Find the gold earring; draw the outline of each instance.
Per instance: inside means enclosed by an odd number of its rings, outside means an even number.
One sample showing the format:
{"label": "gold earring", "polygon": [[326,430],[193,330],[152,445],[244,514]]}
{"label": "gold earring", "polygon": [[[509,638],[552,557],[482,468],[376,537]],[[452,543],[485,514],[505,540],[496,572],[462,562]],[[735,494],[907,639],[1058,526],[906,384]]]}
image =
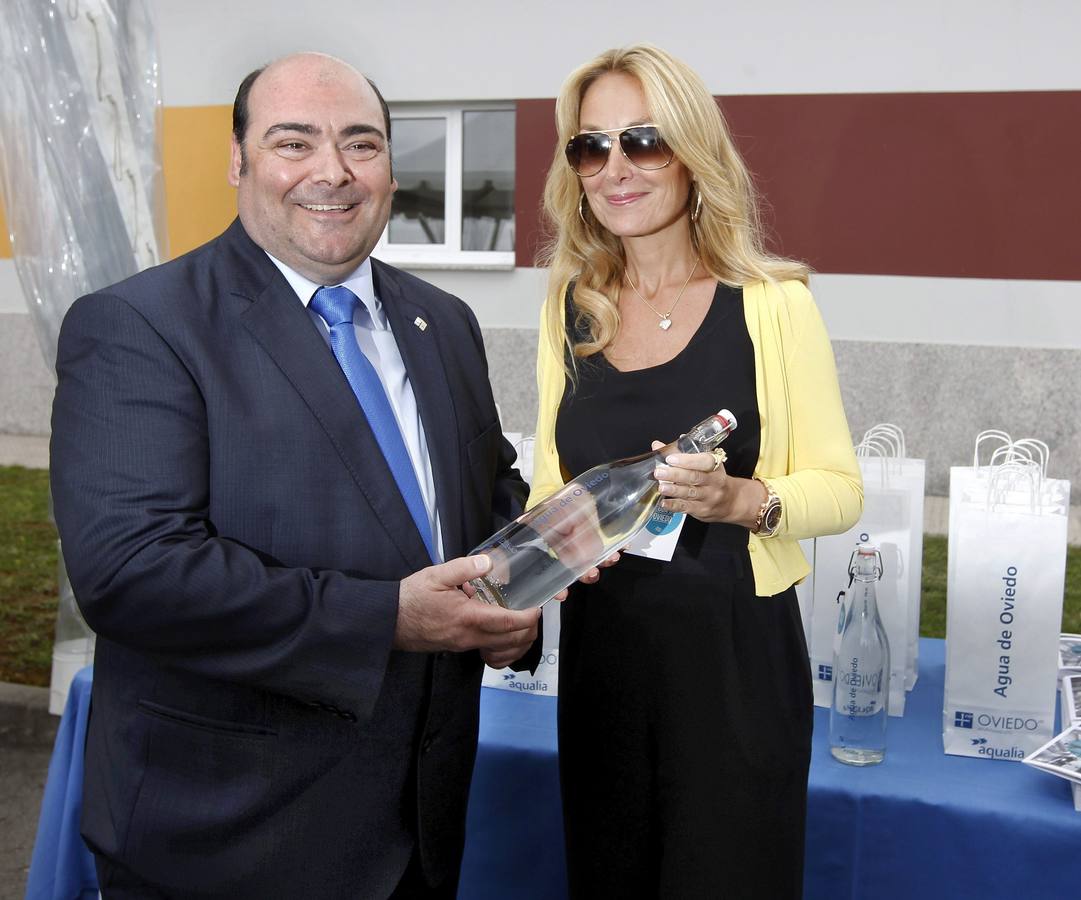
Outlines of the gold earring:
{"label": "gold earring", "polygon": [[583,207],[586,202],[586,196],[583,190],[577,209],[578,209],[578,215],[583,225],[588,227],[588,223],[586,220]]}
{"label": "gold earring", "polygon": [[699,219],[702,207],[702,194],[700,190],[698,190],[694,209],[690,217],[690,221],[695,224]]}

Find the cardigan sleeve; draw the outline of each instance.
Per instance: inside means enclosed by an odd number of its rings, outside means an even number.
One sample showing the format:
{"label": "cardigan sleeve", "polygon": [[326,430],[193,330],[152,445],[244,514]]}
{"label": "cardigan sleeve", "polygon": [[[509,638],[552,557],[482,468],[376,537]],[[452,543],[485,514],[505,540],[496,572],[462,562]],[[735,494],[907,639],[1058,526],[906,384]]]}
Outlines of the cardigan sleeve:
{"label": "cardigan sleeve", "polygon": [[561,352],[553,346],[548,323],[550,304],[556,303],[563,307],[565,292],[547,297],[541,312],[537,359],[536,365],[539,403],[534,448],[534,467],[531,491],[527,503],[528,509],[562,487],[564,483],[561,472],[555,439],[555,425],[559,406],[565,387],[566,376]]}
{"label": "cardigan sleeve", "polygon": [[786,296],[780,323],[781,350],[789,427],[788,458],[784,474],[762,473],[783,502],[783,515],[779,533],[795,540],[845,531],[858,521],[863,505],[862,480],[844,411],[831,344],[819,312],[807,288],[798,282],[788,282],[781,288]]}

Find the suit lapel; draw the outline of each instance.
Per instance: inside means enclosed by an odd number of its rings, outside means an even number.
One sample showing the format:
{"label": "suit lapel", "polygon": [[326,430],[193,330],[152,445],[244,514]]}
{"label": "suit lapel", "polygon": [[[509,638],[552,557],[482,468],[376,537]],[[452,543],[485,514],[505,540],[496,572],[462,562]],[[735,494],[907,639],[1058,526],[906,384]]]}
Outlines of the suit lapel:
{"label": "suit lapel", "polygon": [[[424,429],[435,485],[444,554],[446,558],[457,556],[469,549],[463,546],[464,536],[462,532],[459,435],[449,378],[439,347],[440,340],[434,312],[404,293],[395,270],[373,259],[372,263],[375,288],[385,309],[412,387]],[[415,321],[419,318],[427,326],[421,329]]]}
{"label": "suit lapel", "polygon": [[349,473],[408,564],[416,570],[430,564],[426,548],[360,406],[326,342],[322,338],[295,293],[266,256],[241,229],[239,238],[230,230],[232,249],[239,251],[242,263],[231,270],[236,273],[234,293],[251,301],[239,316],[242,324],[260,344],[304,400],[328,436]]}

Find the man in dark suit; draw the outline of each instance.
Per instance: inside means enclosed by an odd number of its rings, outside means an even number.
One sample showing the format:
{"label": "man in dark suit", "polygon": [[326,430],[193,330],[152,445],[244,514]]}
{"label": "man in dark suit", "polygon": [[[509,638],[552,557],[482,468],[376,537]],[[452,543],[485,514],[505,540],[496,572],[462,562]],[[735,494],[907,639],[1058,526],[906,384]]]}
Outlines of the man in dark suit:
{"label": "man in dark suit", "polygon": [[[388,220],[394,189],[386,107],[372,84],[338,59],[305,53],[278,61],[246,78],[235,103],[231,181],[238,189],[239,218],[223,235],[185,256],[74,303],[59,339],[52,447],[52,488],[58,525],[75,594],[98,639],[87,749],[82,831],[96,858],[105,897],[352,898],[453,897],[463,843],[466,799],[475,752],[481,658],[499,667],[519,658],[536,638],[537,611],[507,612],[472,599],[467,580],[487,570],[488,560],[460,556],[521,510],[525,490],[497,421],[478,324],[463,302],[369,257]],[[373,382],[382,414],[368,406]]]}

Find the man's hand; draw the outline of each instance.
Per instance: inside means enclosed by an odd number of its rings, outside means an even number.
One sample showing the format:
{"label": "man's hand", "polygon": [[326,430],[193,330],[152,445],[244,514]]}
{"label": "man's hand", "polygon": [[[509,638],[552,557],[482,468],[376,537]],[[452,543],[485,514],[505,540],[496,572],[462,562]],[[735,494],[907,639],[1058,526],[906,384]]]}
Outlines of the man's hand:
{"label": "man's hand", "polygon": [[491,563],[486,555],[459,558],[423,569],[402,580],[399,591],[399,608],[394,643],[396,649],[419,652],[480,650],[486,662],[495,667],[502,667],[524,655],[536,637],[540,610],[512,611],[477,601],[468,580],[487,573]]}

